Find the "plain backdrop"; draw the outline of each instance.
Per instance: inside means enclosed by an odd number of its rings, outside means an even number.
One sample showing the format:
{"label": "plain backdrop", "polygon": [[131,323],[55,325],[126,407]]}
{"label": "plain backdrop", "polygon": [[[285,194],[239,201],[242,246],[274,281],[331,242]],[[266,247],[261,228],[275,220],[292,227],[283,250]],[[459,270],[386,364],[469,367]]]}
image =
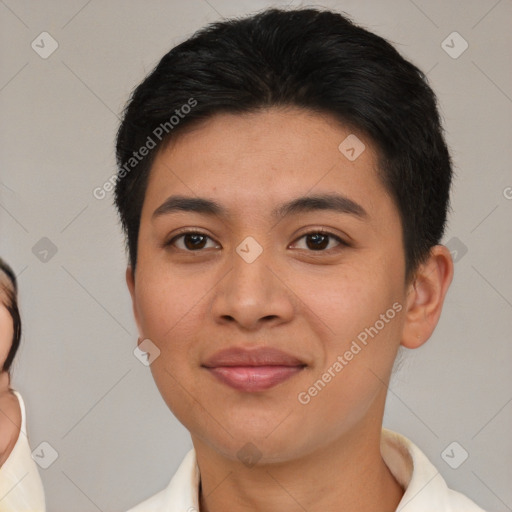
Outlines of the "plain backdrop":
{"label": "plain backdrop", "polygon": [[[155,387],[149,370],[133,355],[137,336],[124,276],[126,261],[122,236],[109,193],[103,201],[94,198],[92,191],[115,172],[114,141],[120,114],[131,91],[169,49],[209,22],[258,11],[269,6],[298,6],[307,4],[253,0],[130,1],[68,0],[54,1],[0,0],[1,73],[0,78],[0,253],[18,273],[24,333],[12,383],[24,396],[28,412],[28,432],[32,449],[46,441],[59,455],[47,469],[41,469],[49,512],[123,511],[166,486],[185,453],[192,447],[189,435],[168,410]],[[337,9],[395,44],[401,53],[425,71],[437,94],[456,170],[451,213],[445,241],[455,255],[455,278],[447,297],[442,318],[431,340],[419,350],[408,352],[390,387],[384,425],[410,437],[428,456],[451,487],[461,491],[490,511],[512,511],[512,342],[511,216],[512,212],[512,68],[509,61],[512,47],[512,2],[508,0],[435,1],[419,0],[343,0],[308,4]],[[466,450],[469,458],[455,470],[441,456],[453,441],[457,458]]]}

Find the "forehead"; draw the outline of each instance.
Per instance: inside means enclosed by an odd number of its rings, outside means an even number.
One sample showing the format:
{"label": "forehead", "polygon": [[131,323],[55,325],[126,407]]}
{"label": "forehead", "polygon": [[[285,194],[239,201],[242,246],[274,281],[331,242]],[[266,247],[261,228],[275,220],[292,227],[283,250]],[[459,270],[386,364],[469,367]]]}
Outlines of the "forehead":
{"label": "forehead", "polygon": [[[264,211],[270,215],[277,205],[299,195],[339,192],[360,204],[371,215],[378,203],[391,202],[377,172],[378,155],[367,137],[341,124],[332,116],[295,108],[272,108],[248,114],[218,114],[186,130],[160,150],[151,169],[143,211],[143,217],[154,211],[171,192],[194,197],[214,196],[234,212],[243,205],[244,213],[260,214]],[[394,208],[392,202],[387,208]]]}

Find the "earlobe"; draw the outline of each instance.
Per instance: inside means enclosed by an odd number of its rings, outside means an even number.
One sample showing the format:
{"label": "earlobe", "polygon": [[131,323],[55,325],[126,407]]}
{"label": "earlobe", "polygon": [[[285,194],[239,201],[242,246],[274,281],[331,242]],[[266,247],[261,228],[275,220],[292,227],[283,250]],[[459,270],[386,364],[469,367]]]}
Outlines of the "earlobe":
{"label": "earlobe", "polygon": [[450,252],[445,246],[439,245],[433,247],[427,260],[420,265],[414,279],[409,288],[408,293],[404,328],[402,334],[401,345],[411,349],[420,347],[430,338],[439,320],[445,297],[453,277],[453,263]]}

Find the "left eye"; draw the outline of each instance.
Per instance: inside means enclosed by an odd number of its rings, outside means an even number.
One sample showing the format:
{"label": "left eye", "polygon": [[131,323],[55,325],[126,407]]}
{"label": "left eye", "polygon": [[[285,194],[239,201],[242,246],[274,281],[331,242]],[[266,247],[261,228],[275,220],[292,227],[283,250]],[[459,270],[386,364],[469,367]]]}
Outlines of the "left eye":
{"label": "left eye", "polygon": [[325,251],[326,249],[330,249],[333,247],[329,247],[330,239],[335,240],[338,245],[346,246],[347,244],[339,237],[331,233],[326,232],[322,231],[315,231],[304,234],[298,240],[306,239],[306,249],[314,251]]}

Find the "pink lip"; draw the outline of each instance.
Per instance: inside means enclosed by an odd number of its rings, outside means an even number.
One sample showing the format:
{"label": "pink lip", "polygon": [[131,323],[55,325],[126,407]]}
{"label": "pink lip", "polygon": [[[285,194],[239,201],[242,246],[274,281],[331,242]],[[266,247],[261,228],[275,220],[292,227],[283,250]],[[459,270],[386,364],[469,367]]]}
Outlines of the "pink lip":
{"label": "pink lip", "polygon": [[247,366],[237,366],[235,367],[223,367],[209,368],[213,375],[226,384],[240,391],[253,392],[266,390],[286,380],[296,373],[302,370],[302,366],[291,367],[285,366],[257,366],[253,367]]}
{"label": "pink lip", "polygon": [[240,391],[253,392],[266,390],[290,378],[304,368],[306,364],[298,359],[277,349],[266,347],[250,350],[235,347],[217,352],[203,364],[214,376],[224,383]]}

